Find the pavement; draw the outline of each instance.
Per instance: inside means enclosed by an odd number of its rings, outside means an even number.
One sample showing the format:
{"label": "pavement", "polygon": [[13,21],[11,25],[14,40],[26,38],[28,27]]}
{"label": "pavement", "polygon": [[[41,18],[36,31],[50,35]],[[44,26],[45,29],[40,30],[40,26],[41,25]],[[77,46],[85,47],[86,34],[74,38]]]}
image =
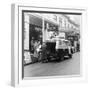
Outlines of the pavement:
{"label": "pavement", "polygon": [[78,52],[76,53],[74,53],[72,58],[70,59],[66,59],[60,62],[55,62],[41,63],[40,62],[28,65],[24,66],[24,77],[34,77],[49,76],[56,76],[71,75],[79,75],[80,73],[80,53]]}

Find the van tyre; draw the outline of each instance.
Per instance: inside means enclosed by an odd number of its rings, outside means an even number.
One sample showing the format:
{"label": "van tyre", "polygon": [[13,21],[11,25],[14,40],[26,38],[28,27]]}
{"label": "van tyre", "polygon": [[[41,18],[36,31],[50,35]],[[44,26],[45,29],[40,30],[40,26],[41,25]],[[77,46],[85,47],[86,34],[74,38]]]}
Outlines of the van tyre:
{"label": "van tyre", "polygon": [[72,58],[72,54],[69,54],[69,58]]}
{"label": "van tyre", "polygon": [[63,61],[64,59],[64,55],[62,55],[61,57],[60,55],[60,60]]}
{"label": "van tyre", "polygon": [[62,56],[61,59],[62,62],[64,60],[64,56]]}

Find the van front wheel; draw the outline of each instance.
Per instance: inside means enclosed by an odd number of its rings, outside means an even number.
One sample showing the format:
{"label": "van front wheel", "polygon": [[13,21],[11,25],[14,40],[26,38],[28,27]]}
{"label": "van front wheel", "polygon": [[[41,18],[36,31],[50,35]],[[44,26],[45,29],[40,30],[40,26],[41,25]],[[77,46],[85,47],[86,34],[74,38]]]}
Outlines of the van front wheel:
{"label": "van front wheel", "polygon": [[72,54],[67,55],[70,57],[68,58],[72,58]]}

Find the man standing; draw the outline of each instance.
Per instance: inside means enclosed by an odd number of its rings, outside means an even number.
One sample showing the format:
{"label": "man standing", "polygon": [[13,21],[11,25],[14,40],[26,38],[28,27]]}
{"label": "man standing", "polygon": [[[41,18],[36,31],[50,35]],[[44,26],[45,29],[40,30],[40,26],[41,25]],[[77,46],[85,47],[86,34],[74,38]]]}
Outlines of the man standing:
{"label": "man standing", "polygon": [[43,62],[47,62],[48,60],[47,61],[47,56],[46,43],[44,41],[41,47],[41,61]]}

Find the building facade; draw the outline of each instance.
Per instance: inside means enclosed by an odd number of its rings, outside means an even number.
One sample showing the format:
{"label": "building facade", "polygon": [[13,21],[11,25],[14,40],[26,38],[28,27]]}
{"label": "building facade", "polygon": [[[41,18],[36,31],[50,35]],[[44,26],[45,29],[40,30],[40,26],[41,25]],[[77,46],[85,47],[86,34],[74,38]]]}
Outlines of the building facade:
{"label": "building facade", "polygon": [[[70,40],[70,37],[74,37],[77,33],[77,31],[79,32],[79,27],[80,29],[79,25],[78,25],[73,21],[68,16],[64,14],[58,14],[42,13],[31,13],[27,12],[29,13],[24,13],[24,59],[25,63],[29,63],[32,62],[31,57],[30,53],[31,54],[35,54],[34,53],[33,43],[38,42],[36,43],[40,42],[41,43],[47,41],[45,40],[49,40],[54,37],[54,35],[58,33],[63,33],[61,32],[65,33],[65,37],[63,37],[67,39],[69,38]],[[79,36],[80,33],[78,33]]]}

